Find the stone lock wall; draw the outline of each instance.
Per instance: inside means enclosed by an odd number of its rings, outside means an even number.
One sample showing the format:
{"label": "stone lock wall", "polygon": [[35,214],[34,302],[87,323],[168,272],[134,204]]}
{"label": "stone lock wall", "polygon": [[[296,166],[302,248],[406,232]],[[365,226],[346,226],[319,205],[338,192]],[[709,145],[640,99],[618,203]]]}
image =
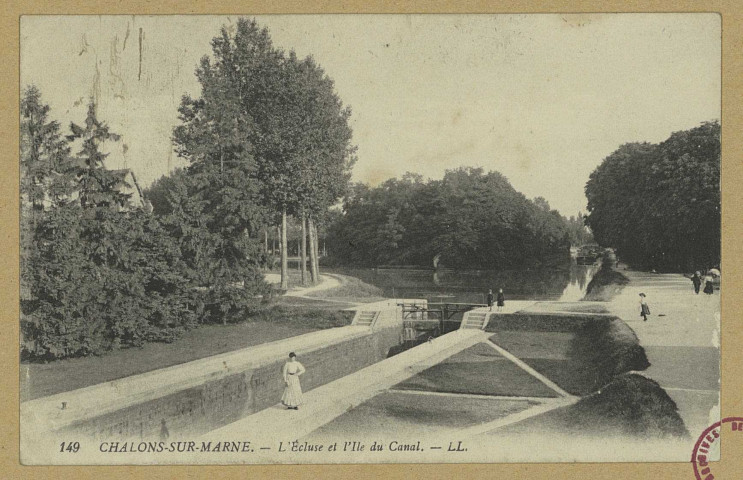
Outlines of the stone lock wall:
{"label": "stone lock wall", "polygon": [[[279,403],[284,387],[281,371],[284,363],[282,359],[242,371],[161,397],[99,416],[89,418],[65,428],[65,432],[77,433],[100,440],[110,439],[123,440],[159,440],[163,419],[172,439],[199,435],[238,420],[243,417]],[[347,339],[306,352],[298,352],[298,360],[306,367],[306,372],[301,378],[302,388],[306,391],[340,378],[386,358],[391,351],[401,343],[401,327],[391,326],[373,331],[366,335]]]}

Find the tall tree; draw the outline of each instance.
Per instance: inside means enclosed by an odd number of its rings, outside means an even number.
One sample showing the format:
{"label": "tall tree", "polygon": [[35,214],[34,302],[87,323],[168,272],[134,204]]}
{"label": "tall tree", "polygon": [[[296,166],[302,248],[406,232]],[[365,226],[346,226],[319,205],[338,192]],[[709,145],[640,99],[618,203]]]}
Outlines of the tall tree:
{"label": "tall tree", "polygon": [[[233,36],[225,29],[212,42],[213,60],[202,59],[199,75],[205,98],[211,89],[221,97],[224,108],[218,113],[226,119],[233,118],[232,130],[248,144],[255,162],[255,176],[265,205],[279,214],[283,226],[288,215],[313,217],[319,211],[337,201],[348,181],[352,150],[350,146],[349,110],[344,107],[333,90],[332,82],[310,57],[300,61],[292,51],[288,55],[273,46],[267,29],[259,27],[255,20],[239,19]],[[286,261],[288,249],[282,233],[281,249],[282,287],[288,288]]]}
{"label": "tall tree", "polygon": [[291,210],[293,215],[308,216],[310,243],[310,259],[313,281],[319,280],[319,246],[317,236],[317,222],[321,220],[328,208],[335,204],[347,191],[355,158],[356,147],[351,144],[352,131],[349,125],[351,109],[344,106],[334,89],[334,83],[311,56],[300,60],[291,51],[285,62],[285,76],[290,82],[291,114],[287,116],[292,120],[289,130],[293,135],[293,145],[292,154],[297,174],[291,178],[296,198]]}
{"label": "tall tree", "polygon": [[[192,289],[187,288],[178,247],[165,232],[158,220],[140,209],[122,209],[126,197],[119,193],[118,174],[106,170],[99,147],[102,142],[115,137],[96,119],[94,108],[90,108],[85,128],[75,126],[70,137],[83,143],[81,155],[75,164],[52,168],[50,182],[40,181],[35,169],[22,169],[22,184],[46,185],[36,224],[26,242],[29,246],[23,262],[25,290],[21,306],[22,356],[49,359],[97,353],[123,345],[140,345],[146,341],[170,341],[183,329],[193,325],[195,316],[190,309]],[[54,145],[66,155],[67,150],[55,127],[48,127]],[[49,108],[37,109],[29,108],[26,121],[31,122],[35,112],[47,113]],[[30,153],[38,142],[28,141],[23,153]],[[24,106],[30,106],[39,93],[32,91]],[[72,190],[76,183],[80,189],[75,196]]]}
{"label": "tall tree", "polygon": [[77,189],[81,206],[85,208],[100,207],[121,208],[128,204],[131,194],[124,192],[122,187],[129,187],[125,180],[126,171],[115,171],[107,169],[104,165],[104,161],[108,154],[101,151],[102,144],[107,141],[120,141],[120,136],[110,131],[108,126],[97,119],[95,103],[91,100],[89,104],[84,126],[80,126],[74,123],[70,124],[71,134],[67,137],[70,142],[81,141],[81,145],[73,170],[77,180]]}
{"label": "tall tree", "polygon": [[300,263],[301,281],[303,286],[306,285],[307,269],[307,223],[305,214],[303,213],[301,216],[301,229],[300,252]]}
{"label": "tall tree", "polygon": [[198,285],[207,288],[207,300],[212,316],[226,322],[229,316],[244,310],[247,301],[265,288],[259,270],[261,259],[257,233],[263,225],[266,213],[260,202],[260,190],[255,178],[256,164],[250,137],[255,128],[255,121],[240,103],[241,94],[251,86],[236,79],[240,76],[240,65],[231,61],[232,47],[227,31],[223,29],[222,36],[214,39],[212,43],[215,59],[203,58],[196,73],[202,88],[201,97],[195,100],[185,95],[179,108],[181,124],[174,131],[173,139],[178,155],[190,161],[180,193],[173,199],[178,206],[174,212],[172,229],[181,240],[189,242],[192,264]]}
{"label": "tall tree", "polygon": [[22,296],[28,296],[30,276],[28,262],[33,250],[39,243],[35,237],[37,223],[46,203],[51,207],[55,207],[68,200],[74,188],[69,155],[70,149],[68,142],[61,134],[59,123],[49,119],[50,107],[42,102],[40,89],[32,85],[26,88],[21,99],[20,150],[20,163],[21,175],[20,184],[21,206],[20,241],[21,254],[20,263]]}
{"label": "tall tree", "polygon": [[21,103],[21,137],[20,141],[21,183],[20,189],[22,198],[31,205],[34,211],[43,210],[45,201],[52,205],[57,205],[71,194],[73,188],[69,160],[70,148],[66,139],[61,135],[59,123],[49,119],[50,107],[42,102],[40,90],[34,85],[25,88]]}

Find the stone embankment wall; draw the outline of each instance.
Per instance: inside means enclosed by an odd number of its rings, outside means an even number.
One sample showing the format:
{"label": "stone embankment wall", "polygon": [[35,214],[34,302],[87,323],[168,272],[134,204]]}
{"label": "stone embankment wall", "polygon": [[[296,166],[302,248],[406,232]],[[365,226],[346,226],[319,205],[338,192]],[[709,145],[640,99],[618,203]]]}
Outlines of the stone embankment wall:
{"label": "stone embankment wall", "polygon": [[[184,388],[162,388],[162,394],[157,393],[157,385],[141,402],[135,399],[115,408],[106,408],[105,401],[101,406],[102,414],[90,413],[71,422],[57,423],[57,434],[79,434],[99,440],[159,440],[165,426],[171,440],[199,435],[276,404],[280,401],[284,386],[281,370],[289,350],[296,350],[307,372],[301,377],[302,388],[306,391],[340,378],[387,358],[401,343],[402,323],[394,307],[380,315],[385,319],[373,328],[351,327],[337,328],[339,335],[330,341],[303,349],[296,347],[305,336],[310,344],[312,333],[296,337],[275,343],[276,354],[255,362],[250,361],[250,348],[239,353],[247,358],[243,367],[233,366],[228,369],[225,361],[224,371],[207,372],[204,381],[195,385],[184,381]],[[72,402],[78,392],[74,391],[65,394]],[[189,370],[173,373],[186,376]],[[79,391],[79,395],[95,394]],[[128,381],[138,381],[132,377]],[[149,381],[143,377],[142,382]]]}

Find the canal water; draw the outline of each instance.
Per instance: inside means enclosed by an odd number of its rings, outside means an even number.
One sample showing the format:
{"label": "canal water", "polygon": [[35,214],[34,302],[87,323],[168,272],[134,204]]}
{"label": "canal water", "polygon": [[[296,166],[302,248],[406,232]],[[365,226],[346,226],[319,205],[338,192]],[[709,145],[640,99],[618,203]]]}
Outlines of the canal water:
{"label": "canal water", "polygon": [[517,270],[439,270],[407,268],[342,268],[324,269],[330,273],[337,273],[356,277],[383,290],[385,296],[392,298],[424,298],[431,302],[462,303],[486,303],[488,288],[496,294],[499,288],[503,289],[506,300],[577,301],[583,297],[587,286],[598,268],[594,265],[577,265],[573,260],[563,266]]}

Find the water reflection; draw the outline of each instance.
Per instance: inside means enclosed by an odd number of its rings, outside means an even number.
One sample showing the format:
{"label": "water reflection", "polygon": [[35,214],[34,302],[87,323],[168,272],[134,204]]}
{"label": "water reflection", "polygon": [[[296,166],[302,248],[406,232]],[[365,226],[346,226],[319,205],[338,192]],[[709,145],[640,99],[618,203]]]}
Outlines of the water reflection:
{"label": "water reflection", "polygon": [[438,270],[410,268],[387,268],[381,269],[341,268],[329,269],[329,273],[337,273],[353,276],[381,288],[386,296],[394,298],[424,298],[437,302],[486,303],[487,289],[497,290],[503,288],[507,300],[546,300],[579,301],[585,294],[585,290],[598,267],[579,265],[572,262],[557,267],[502,271],[480,270]]}
{"label": "water reflection", "polygon": [[592,279],[598,268],[599,267],[593,265],[589,266],[583,265],[572,265],[570,269],[570,281],[563,291],[558,301],[572,302],[581,300],[585,295],[587,286]]}

